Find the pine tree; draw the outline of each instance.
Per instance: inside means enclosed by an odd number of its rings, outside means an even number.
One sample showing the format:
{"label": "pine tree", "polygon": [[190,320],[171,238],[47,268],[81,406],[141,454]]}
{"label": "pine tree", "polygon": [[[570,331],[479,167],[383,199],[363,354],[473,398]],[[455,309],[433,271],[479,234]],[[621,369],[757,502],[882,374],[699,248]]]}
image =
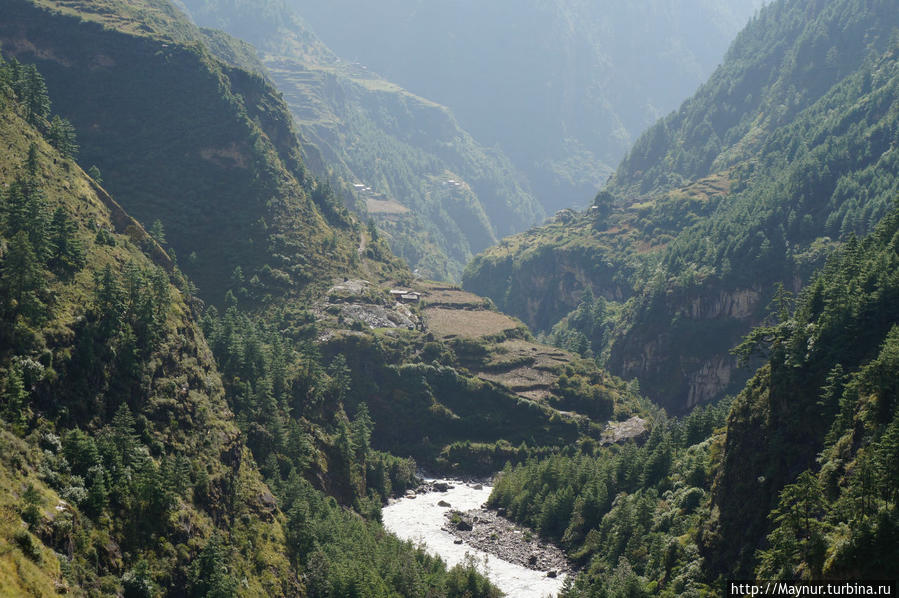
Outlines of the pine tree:
{"label": "pine tree", "polygon": [[806,470],[798,476],[796,482],[788,485],[781,491],[778,507],[772,511],[769,517],[776,527],[768,536],[769,548],[759,553],[759,567],[756,573],[761,577],[792,577],[801,563],[806,563],[813,573],[819,573],[823,564],[824,548],[823,527],[821,521],[826,509],[827,504],[817,477],[810,471]]}
{"label": "pine tree", "polygon": [[99,332],[106,338],[110,338],[119,332],[123,323],[124,307],[124,294],[117,278],[108,264],[102,272],[95,277],[95,283],[93,307],[99,321]]}
{"label": "pine tree", "polygon": [[122,579],[124,594],[124,598],[151,598],[157,594],[157,590],[150,574],[149,565],[145,559],[141,559],[135,566],[123,575]]}
{"label": "pine tree", "polygon": [[352,438],[357,458],[364,467],[370,450],[370,441],[374,423],[371,417],[366,403],[363,402],[358,405],[355,416],[351,424]]}
{"label": "pine tree", "polygon": [[92,165],[87,172],[90,177],[98,184],[102,185],[103,181],[100,169],[96,165]]}
{"label": "pine tree", "polygon": [[51,255],[50,266],[59,273],[68,274],[78,271],[86,265],[86,257],[83,245],[76,235],[77,226],[67,215],[65,210],[60,206],[54,211],[50,227],[50,235]]}
{"label": "pine tree", "polygon": [[148,232],[160,245],[166,244],[166,238],[162,222],[157,218],[152,224]]}
{"label": "pine tree", "polygon": [[21,99],[26,110],[26,120],[31,124],[37,126],[46,119],[50,112],[50,102],[47,87],[43,77],[34,65],[27,65],[24,70],[24,85],[23,87],[24,95]]}
{"label": "pine tree", "polygon": [[38,159],[37,146],[33,141],[29,147],[28,154],[26,160],[26,171],[29,177],[36,177],[38,166]]}
{"label": "pine tree", "polygon": [[122,458],[123,464],[127,466],[133,465],[136,460],[136,451],[140,444],[138,436],[135,430],[136,422],[127,404],[123,402],[119,407],[113,417],[111,424],[111,429],[113,441],[119,454]]}
{"label": "pine tree", "polygon": [[188,595],[192,598],[229,598],[237,595],[237,583],[229,571],[227,550],[221,537],[216,533],[207,541],[206,545],[191,565],[189,576],[189,590]]}
{"label": "pine tree", "polygon": [[57,115],[52,118],[47,134],[47,139],[62,155],[68,158],[73,158],[77,155],[79,148],[77,141],[75,129],[69,121]]}
{"label": "pine tree", "polygon": [[5,387],[2,394],[2,410],[3,420],[15,426],[19,426],[24,425],[28,418],[28,401],[29,393],[24,384],[24,378],[20,369],[14,366],[9,371],[7,375]]}
{"label": "pine tree", "polygon": [[8,252],[0,270],[0,289],[5,297],[4,311],[21,314],[33,321],[37,321],[46,316],[44,312],[44,306],[39,296],[45,285],[45,275],[37,256],[25,231],[18,231],[10,241]]}

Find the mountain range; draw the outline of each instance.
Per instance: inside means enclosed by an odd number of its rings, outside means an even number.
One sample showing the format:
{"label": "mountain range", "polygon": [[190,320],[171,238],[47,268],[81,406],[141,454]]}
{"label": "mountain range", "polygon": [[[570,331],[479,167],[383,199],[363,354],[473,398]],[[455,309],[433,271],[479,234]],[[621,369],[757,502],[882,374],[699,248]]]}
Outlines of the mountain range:
{"label": "mountain range", "polygon": [[[488,507],[563,550],[575,569],[562,597],[724,595],[726,579],[895,579],[898,558],[899,399],[899,278],[897,13],[889,0],[779,0],[764,6],[734,2],[590,4],[566,1],[504,5],[274,1],[240,0],[2,0],[0,87],[0,594],[15,596],[370,596],[495,597],[501,593],[473,562],[454,567],[384,531],[380,508],[418,485],[421,470],[459,477],[496,475]],[[679,108],[662,117],[709,76]]]}

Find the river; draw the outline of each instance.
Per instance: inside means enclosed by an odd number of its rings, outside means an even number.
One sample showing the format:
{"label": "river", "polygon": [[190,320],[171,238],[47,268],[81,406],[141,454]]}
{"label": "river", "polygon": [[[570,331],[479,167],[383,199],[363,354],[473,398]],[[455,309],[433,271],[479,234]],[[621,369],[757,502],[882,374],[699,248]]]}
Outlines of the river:
{"label": "river", "polygon": [[451,567],[462,562],[467,554],[474,557],[481,571],[510,598],[542,598],[556,595],[563,585],[564,574],[554,579],[547,577],[545,572],[537,571],[506,561],[465,544],[455,544],[456,537],[443,529],[447,508],[438,505],[438,500],[448,502],[455,510],[466,511],[480,507],[487,501],[492,488],[488,484],[476,489],[475,484],[468,484],[455,480],[439,480],[453,486],[445,492],[431,492],[420,494],[414,498],[405,497],[391,501],[382,511],[384,527],[403,540],[409,540],[424,546],[428,552],[438,555]]}

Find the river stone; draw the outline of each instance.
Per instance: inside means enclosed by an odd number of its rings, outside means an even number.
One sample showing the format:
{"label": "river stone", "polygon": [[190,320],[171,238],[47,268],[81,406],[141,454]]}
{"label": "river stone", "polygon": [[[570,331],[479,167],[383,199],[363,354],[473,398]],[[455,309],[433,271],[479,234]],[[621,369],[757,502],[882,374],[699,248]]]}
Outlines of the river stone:
{"label": "river stone", "polygon": [[444,500],[439,500],[441,501],[438,501],[437,505],[441,507],[451,507],[451,504],[448,502]]}

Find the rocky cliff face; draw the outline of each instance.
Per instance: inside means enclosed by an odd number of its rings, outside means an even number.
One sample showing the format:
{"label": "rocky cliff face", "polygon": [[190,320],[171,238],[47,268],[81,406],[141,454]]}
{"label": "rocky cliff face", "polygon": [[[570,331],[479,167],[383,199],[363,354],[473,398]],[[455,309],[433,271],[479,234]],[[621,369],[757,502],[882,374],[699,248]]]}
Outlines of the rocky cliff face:
{"label": "rocky cliff face", "polygon": [[637,378],[644,393],[673,413],[683,412],[699,404],[719,397],[728,391],[738,389],[749,375],[749,369],[738,368],[737,360],[728,353],[746,331],[759,322],[763,296],[759,287],[730,290],[697,289],[679,296],[665,296],[638,317],[640,324],[624,331],[614,342],[609,365],[610,370],[626,379]]}
{"label": "rocky cliff face", "polygon": [[761,287],[746,289],[739,289],[732,291],[721,291],[715,296],[702,295],[693,299],[678,315],[683,315],[695,320],[726,318],[743,319],[751,318],[758,308],[759,301],[761,297]]}

